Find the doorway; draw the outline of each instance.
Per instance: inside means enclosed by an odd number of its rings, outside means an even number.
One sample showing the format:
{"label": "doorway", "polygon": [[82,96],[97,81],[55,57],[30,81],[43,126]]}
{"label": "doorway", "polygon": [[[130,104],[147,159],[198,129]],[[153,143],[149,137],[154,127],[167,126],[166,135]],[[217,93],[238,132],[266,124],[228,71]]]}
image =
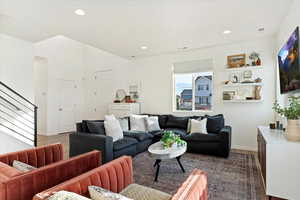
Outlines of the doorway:
{"label": "doorway", "polygon": [[35,58],[34,56],[34,95],[35,93],[34,99],[35,103],[38,107],[37,114],[37,131],[39,135],[47,135],[47,102],[48,82],[48,62],[47,58],[40,57],[36,56]]}

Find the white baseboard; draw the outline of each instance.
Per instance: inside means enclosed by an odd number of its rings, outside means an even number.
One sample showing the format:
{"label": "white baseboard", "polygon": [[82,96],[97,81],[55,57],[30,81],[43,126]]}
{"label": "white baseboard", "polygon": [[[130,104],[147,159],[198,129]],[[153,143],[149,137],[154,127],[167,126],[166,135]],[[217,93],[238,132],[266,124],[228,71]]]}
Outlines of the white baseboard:
{"label": "white baseboard", "polygon": [[252,151],[257,151],[257,147],[246,146],[238,145],[234,145],[230,148],[235,149],[241,150]]}

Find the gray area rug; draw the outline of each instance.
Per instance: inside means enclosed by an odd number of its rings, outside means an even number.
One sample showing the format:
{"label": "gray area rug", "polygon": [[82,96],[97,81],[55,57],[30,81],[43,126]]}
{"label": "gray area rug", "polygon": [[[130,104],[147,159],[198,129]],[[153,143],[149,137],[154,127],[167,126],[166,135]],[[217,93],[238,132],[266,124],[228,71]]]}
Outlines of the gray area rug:
{"label": "gray area rug", "polygon": [[188,176],[194,168],[197,168],[207,172],[208,176],[209,190],[209,200],[261,200],[265,199],[264,193],[264,189],[256,159],[255,158],[255,154],[249,153],[240,153],[232,152],[228,159],[218,158],[217,157],[186,153],[182,156],[181,161],[187,173],[182,173],[180,168],[175,159],[172,160],[162,161],[159,175],[158,182],[154,182],[155,167],[153,169],[154,160],[148,156],[147,152],[135,156],[134,161],[133,160],[134,170],[134,179],[136,183],[157,189],[171,194],[175,193],[182,183]]}

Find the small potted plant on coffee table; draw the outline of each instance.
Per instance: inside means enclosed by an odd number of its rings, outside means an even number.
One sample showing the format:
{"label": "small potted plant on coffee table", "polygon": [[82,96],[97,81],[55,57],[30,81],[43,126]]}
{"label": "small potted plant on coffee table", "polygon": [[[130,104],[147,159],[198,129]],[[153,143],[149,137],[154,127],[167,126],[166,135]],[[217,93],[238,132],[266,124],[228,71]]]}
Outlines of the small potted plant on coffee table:
{"label": "small potted plant on coffee table", "polygon": [[178,147],[186,145],[186,142],[180,138],[181,137],[177,135],[172,131],[166,131],[162,133],[164,134],[163,135],[161,140],[160,140],[162,143],[164,148],[170,148],[178,146],[176,147]]}

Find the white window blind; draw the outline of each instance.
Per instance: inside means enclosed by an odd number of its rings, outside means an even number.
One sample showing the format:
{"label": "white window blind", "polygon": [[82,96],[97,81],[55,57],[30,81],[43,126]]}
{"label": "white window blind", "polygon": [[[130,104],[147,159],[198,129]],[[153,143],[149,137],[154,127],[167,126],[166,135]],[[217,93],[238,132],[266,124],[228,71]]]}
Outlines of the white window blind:
{"label": "white window blind", "polygon": [[202,59],[204,60],[199,60],[182,62],[178,62],[173,64],[173,71],[175,74],[186,73],[193,73],[204,72],[213,71],[213,60],[211,59]]}

